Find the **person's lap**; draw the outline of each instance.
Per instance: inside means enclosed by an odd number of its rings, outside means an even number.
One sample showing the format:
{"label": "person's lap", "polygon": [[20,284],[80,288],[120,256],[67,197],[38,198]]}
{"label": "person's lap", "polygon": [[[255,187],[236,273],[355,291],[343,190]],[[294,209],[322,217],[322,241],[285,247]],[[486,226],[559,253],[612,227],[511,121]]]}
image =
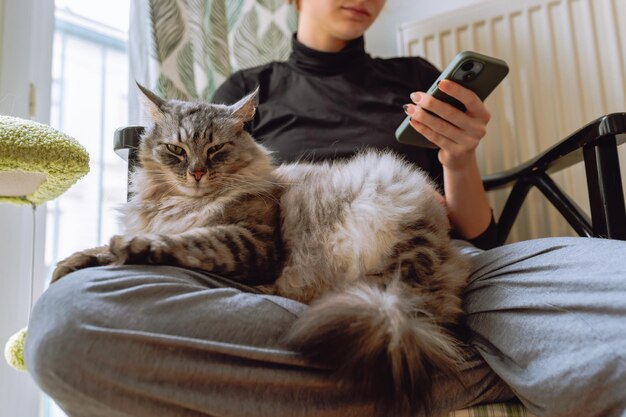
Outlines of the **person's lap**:
{"label": "person's lap", "polygon": [[[287,299],[251,293],[249,287],[232,288],[232,281],[174,267],[127,266],[84,270],[70,275],[55,283],[42,297],[33,312],[26,345],[26,364],[35,378],[72,416],[207,416],[280,416],[371,415],[372,407],[349,390],[336,385],[328,370],[306,363],[282,344],[281,337],[305,306]],[[467,320],[475,347],[535,413],[553,416],[621,416],[626,405],[626,395],[611,387],[610,365],[615,384],[624,383],[624,331],[614,326],[626,325],[626,268],[616,268],[625,262],[614,255],[621,249],[626,255],[626,245],[608,241],[576,239],[553,239],[519,243],[473,255],[474,270],[466,296]],[[474,352],[468,352],[470,360],[461,377],[462,386],[455,378],[439,377],[435,382],[435,405],[438,411],[512,398],[510,390]],[[595,258],[588,250],[601,250],[603,272],[588,263]],[[589,337],[590,329],[601,333],[602,337]],[[591,403],[583,413],[584,399]]]}
{"label": "person's lap", "polygon": [[[249,292],[254,290],[221,278],[173,267],[126,266],[88,269],[71,274],[51,286],[38,302],[32,315],[26,349],[26,365],[37,381],[71,416],[215,416],[367,416],[373,413],[372,403],[358,398],[355,392],[338,386],[328,370],[306,363],[281,343],[282,336],[305,306],[292,300]],[[511,392],[474,352],[467,365],[464,382],[473,387],[468,393],[456,379],[441,380],[435,395],[440,397],[436,407],[446,410],[477,402],[511,398]]]}
{"label": "person's lap", "polygon": [[519,398],[536,414],[554,416],[626,416],[626,242],[612,240],[577,238],[548,238],[507,245],[473,256],[474,269],[465,298],[465,307],[474,345],[492,368],[511,385]]}

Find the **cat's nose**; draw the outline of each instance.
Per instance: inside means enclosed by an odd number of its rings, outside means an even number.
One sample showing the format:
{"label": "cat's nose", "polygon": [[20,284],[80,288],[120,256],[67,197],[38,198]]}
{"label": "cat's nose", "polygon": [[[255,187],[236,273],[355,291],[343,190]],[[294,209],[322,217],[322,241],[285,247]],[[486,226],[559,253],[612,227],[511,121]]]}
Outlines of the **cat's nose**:
{"label": "cat's nose", "polygon": [[195,180],[199,182],[204,175],[206,174],[206,171],[194,171],[190,173],[195,179]]}

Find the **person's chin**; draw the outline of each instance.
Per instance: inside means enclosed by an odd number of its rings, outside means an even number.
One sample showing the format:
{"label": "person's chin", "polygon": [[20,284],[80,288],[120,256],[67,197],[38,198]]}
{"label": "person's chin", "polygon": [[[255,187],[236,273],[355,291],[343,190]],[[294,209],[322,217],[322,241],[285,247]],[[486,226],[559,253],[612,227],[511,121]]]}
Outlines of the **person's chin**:
{"label": "person's chin", "polygon": [[336,28],[339,35],[341,39],[346,40],[352,40],[361,37],[369,27],[369,23],[358,22],[350,21],[344,21],[343,24]]}
{"label": "person's chin", "polygon": [[349,29],[343,28],[345,29],[337,31],[338,33],[338,38],[343,40],[346,41],[350,41],[356,39],[360,37],[364,34],[365,30],[358,29],[352,28],[347,28]]}

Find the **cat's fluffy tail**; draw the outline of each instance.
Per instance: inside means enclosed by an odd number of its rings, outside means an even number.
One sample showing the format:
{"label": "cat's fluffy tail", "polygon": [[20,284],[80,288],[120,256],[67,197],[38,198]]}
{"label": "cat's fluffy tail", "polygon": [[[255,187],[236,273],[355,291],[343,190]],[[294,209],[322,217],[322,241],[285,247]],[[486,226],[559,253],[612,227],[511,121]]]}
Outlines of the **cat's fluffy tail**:
{"label": "cat's fluffy tail", "polygon": [[326,364],[337,370],[338,376],[342,382],[351,384],[366,396],[376,401],[376,414],[380,416],[414,416],[420,409],[428,414],[431,404],[431,386],[434,372],[441,371],[448,374],[456,375],[462,358],[458,345],[454,338],[424,310],[423,295],[415,294],[406,284],[396,281],[383,288],[366,284],[360,284],[341,292],[328,295],[315,302],[298,319],[288,335],[289,344],[314,362]]}

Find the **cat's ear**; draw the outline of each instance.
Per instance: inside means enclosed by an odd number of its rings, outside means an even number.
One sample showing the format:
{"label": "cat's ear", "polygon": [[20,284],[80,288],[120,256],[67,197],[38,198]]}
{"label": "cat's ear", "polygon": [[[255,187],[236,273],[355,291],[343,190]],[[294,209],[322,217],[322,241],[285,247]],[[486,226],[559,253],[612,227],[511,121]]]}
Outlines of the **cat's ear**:
{"label": "cat's ear", "polygon": [[154,122],[158,121],[163,115],[162,108],[166,100],[164,100],[137,82],[136,83],[142,94],[141,95],[143,99],[144,106],[148,114],[152,120]]}
{"label": "cat's ear", "polygon": [[243,122],[246,122],[252,120],[255,114],[258,102],[259,87],[257,87],[252,93],[246,96],[233,105],[231,107],[232,111],[232,115]]}

